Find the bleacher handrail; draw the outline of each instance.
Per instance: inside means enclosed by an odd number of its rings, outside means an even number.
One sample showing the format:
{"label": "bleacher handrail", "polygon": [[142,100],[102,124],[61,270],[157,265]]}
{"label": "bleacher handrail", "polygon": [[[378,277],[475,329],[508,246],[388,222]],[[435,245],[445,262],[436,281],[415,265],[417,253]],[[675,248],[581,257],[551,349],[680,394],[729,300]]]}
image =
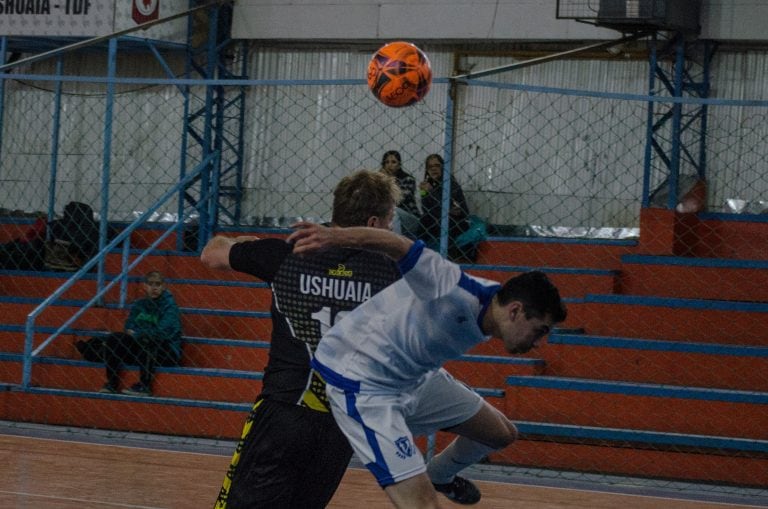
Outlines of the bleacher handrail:
{"label": "bleacher handrail", "polygon": [[34,333],[34,324],[37,317],[57,300],[98,263],[106,258],[106,255],[120,243],[130,241],[130,236],[138,227],[142,225],[167,201],[174,196],[201,175],[204,169],[210,167],[217,168],[219,153],[214,151],[201,161],[199,165],[166,192],[140,216],[124,229],[98,253],[26,316],[22,381],[21,385],[23,389],[29,388],[31,382],[32,360],[37,355],[94,304],[100,301],[104,294],[108,291],[118,282],[126,279],[130,271],[142,260],[161,242],[182,224],[185,217],[179,217],[178,222],[170,224],[169,228],[165,231],[131,263],[127,263],[127,256],[122,256],[120,273],[101,289],[73,315],[61,325],[33,351]]}

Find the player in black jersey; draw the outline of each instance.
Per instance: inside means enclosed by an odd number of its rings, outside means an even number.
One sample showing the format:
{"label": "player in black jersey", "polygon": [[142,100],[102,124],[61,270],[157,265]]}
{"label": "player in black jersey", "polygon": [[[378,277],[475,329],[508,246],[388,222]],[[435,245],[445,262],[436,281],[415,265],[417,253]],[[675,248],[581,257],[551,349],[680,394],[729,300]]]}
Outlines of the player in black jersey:
{"label": "player in black jersey", "polygon": [[[208,267],[233,270],[250,274],[270,284],[272,289],[271,309],[273,328],[268,364],[265,369],[262,389],[248,417],[214,508],[291,508],[300,509],[323,508],[329,503],[351,459],[352,450],[331,415],[323,380],[310,369],[310,360],[323,333],[345,314],[400,277],[396,264],[382,255],[356,249],[338,248],[310,256],[292,255],[292,246],[281,239],[215,236],[202,251],[201,260]],[[390,229],[400,192],[394,179],[380,172],[359,171],[341,180],[334,192],[332,223],[337,226],[366,226]]]}

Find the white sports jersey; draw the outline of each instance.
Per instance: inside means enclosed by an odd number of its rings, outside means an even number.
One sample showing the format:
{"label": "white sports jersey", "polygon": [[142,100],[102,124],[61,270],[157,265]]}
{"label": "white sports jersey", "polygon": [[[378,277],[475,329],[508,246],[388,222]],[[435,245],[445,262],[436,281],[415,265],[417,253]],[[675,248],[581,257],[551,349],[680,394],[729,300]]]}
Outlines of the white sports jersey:
{"label": "white sports jersey", "polygon": [[329,384],[357,392],[397,389],[406,389],[420,383],[426,374],[438,368],[448,360],[458,357],[475,345],[490,338],[481,331],[480,324],[493,297],[500,287],[498,283],[467,275],[456,264],[444,259],[437,253],[424,247],[423,242],[417,241],[399,263],[403,277],[354,310],[325,333],[318,347],[313,364]]}

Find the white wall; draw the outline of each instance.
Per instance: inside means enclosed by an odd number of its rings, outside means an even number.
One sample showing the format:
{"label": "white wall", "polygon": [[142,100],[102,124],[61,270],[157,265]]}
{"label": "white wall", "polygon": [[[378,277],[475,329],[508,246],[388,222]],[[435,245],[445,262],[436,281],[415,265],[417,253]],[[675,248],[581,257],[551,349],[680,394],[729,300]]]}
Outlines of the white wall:
{"label": "white wall", "polygon": [[[296,0],[238,0],[235,5],[233,37],[247,39],[302,40],[389,40],[401,38],[414,41],[425,40],[515,41],[606,39],[617,38],[617,32],[570,20],[556,20],[556,0]],[[768,0],[702,0],[701,38],[725,40],[768,40]]]}

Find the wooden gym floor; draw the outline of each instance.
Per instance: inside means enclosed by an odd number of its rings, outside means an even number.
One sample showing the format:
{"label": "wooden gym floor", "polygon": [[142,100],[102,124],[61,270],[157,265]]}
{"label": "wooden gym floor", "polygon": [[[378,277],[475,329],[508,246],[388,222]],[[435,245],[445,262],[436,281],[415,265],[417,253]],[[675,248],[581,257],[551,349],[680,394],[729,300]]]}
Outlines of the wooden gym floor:
{"label": "wooden gym floor", "polygon": [[[235,444],[225,444],[213,452],[182,450],[166,443],[158,447],[150,440],[132,442],[109,438],[95,442],[90,439],[82,442],[80,433],[52,433],[53,439],[40,436],[39,429],[31,436],[16,429],[8,435],[0,425],[0,507],[17,509],[28,508],[84,509],[95,508],[159,508],[188,509],[211,508],[229,461],[229,453]],[[593,489],[479,481],[484,498],[475,507],[479,509],[587,509],[617,508],[628,509],[710,509],[766,507],[768,502],[765,497],[736,498],[732,501],[718,497],[690,499],[690,495],[660,495],[649,490],[650,495]],[[350,468],[329,507],[336,509],[383,509],[392,507],[369,473],[362,469]],[[461,507],[443,500],[445,507]],[[130,445],[114,445],[108,442],[125,442]]]}

